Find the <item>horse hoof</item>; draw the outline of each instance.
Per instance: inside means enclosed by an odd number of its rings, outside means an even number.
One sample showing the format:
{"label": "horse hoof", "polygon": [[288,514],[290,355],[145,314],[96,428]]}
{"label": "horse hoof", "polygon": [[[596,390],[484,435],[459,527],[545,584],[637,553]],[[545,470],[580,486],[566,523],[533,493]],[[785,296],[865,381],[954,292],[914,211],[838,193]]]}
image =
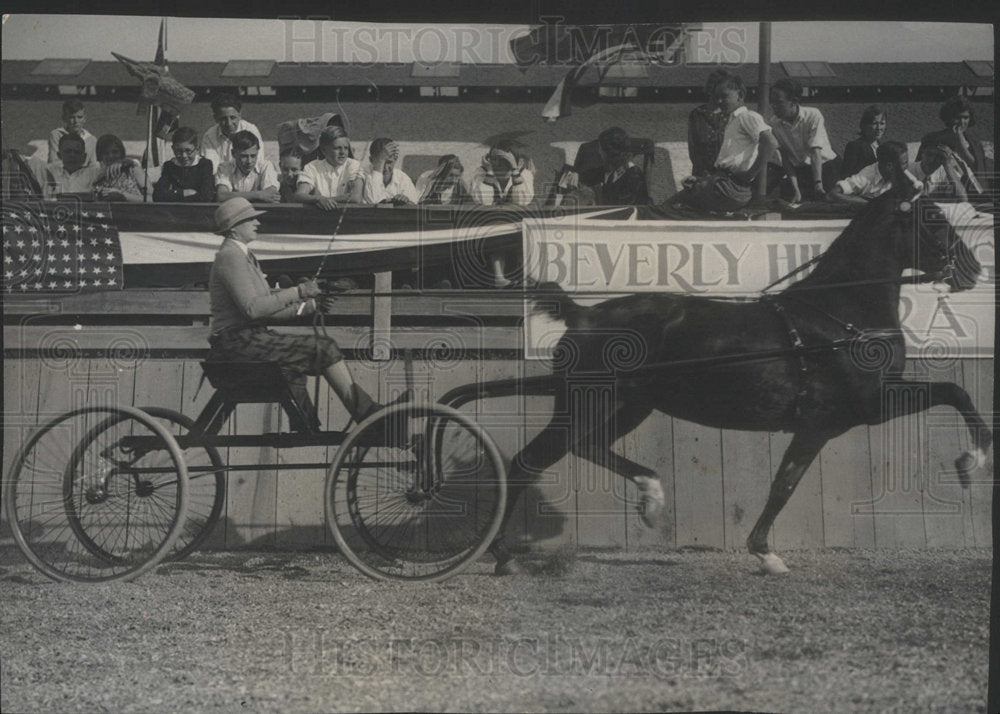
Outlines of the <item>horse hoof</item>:
{"label": "horse hoof", "polygon": [[966,451],[954,462],[957,470],[960,482],[963,488],[968,488],[970,483],[970,476],[971,472],[985,465],[987,458],[985,452],[980,449],[973,451]]}
{"label": "horse hoof", "polygon": [[761,568],[767,574],[777,575],[778,574],[788,574],[789,570],[780,557],[772,553],[767,553],[763,554],[755,553],[756,557],[761,560]]}
{"label": "horse hoof", "polygon": [[660,482],[656,479],[642,477],[636,479],[636,484],[640,491],[640,501],[638,505],[638,511],[645,526],[655,529],[659,526],[665,509],[664,494]]}
{"label": "horse hoof", "polygon": [[504,562],[497,562],[494,569],[494,576],[505,576],[522,574],[524,571],[522,567],[513,558]]}

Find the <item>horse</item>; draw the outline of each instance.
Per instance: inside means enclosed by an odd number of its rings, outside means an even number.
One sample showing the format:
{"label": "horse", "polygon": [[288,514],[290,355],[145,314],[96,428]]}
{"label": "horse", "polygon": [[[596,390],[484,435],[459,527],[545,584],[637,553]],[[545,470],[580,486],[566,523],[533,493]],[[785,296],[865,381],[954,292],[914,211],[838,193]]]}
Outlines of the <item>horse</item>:
{"label": "horse", "polygon": [[[586,424],[571,424],[567,440],[568,389],[558,388],[553,420],[514,457],[508,478],[508,498],[500,532],[491,545],[498,576],[519,570],[504,536],[510,513],[527,486],[569,451],[632,481],[639,488],[639,512],[646,526],[655,527],[665,507],[658,473],[597,444],[609,445],[638,426],[654,410],[713,428],[793,433],[792,439],[775,474],[765,506],[748,537],[746,546],[767,574],[789,572],[782,559],[768,548],[767,534],[810,464],[829,440],[858,425],[871,425],[933,406],[948,405],[962,413],[974,447],[955,461],[964,485],[971,470],[983,466],[993,437],[963,388],[951,382],[919,382],[902,378],[906,350],[899,317],[900,288],[906,281],[943,282],[953,292],[973,288],[982,267],[949,220],[946,208],[923,197],[910,202],[887,196],[868,203],[818,259],[811,273],[783,290],[745,301],[678,294],[636,294],[612,299],[590,307],[579,306],[555,283],[537,285],[531,294],[535,309],[565,323],[567,329],[553,352],[553,376],[562,379],[613,375],[614,394],[603,413],[587,413]],[[894,386],[920,385],[930,393],[928,401],[910,400],[894,413],[885,413],[884,384],[891,379]],[[902,277],[906,268],[921,271],[919,277]]]}

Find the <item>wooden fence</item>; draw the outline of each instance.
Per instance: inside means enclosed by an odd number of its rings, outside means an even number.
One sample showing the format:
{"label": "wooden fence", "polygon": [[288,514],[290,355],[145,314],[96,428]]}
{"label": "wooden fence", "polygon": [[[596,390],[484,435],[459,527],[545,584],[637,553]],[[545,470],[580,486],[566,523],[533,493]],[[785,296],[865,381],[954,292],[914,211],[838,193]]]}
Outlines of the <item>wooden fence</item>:
{"label": "wooden fence", "polygon": [[[194,417],[212,394],[198,363],[207,350],[208,299],[205,291],[135,291],[71,297],[58,301],[8,301],[5,306],[4,417],[4,475],[17,447],[37,423],[86,402],[166,406]],[[722,431],[655,414],[615,446],[623,454],[660,472],[671,521],[661,532],[646,529],[635,514],[636,491],[622,479],[570,455],[550,469],[515,514],[513,526],[524,539],[547,545],[566,543],[629,549],[657,546],[741,548],[765,501],[769,483],[791,435]],[[959,487],[951,462],[970,443],[960,417],[950,409],[938,408],[877,427],[858,427],[826,445],[774,526],[773,543],[776,549],[827,547],[988,547],[991,542],[992,459],[968,490]],[[545,364],[521,359],[523,309],[519,300],[469,292],[388,296],[348,295],[341,300],[343,319],[329,331],[347,350],[357,380],[380,399],[387,400],[409,384],[401,350],[413,350],[412,383],[419,399],[435,399],[459,384],[548,373]],[[307,547],[332,543],[323,517],[322,472],[278,472],[272,467],[285,461],[323,460],[332,457],[326,446],[290,452],[269,448],[231,448],[223,456],[233,463],[260,463],[261,471],[229,474],[224,519],[210,543],[211,548]],[[488,429],[508,459],[548,422],[552,398],[523,395],[474,403],[465,408]],[[965,387],[981,412],[991,420],[993,393],[993,359],[938,360],[907,365],[914,376],[955,381]],[[241,405],[228,426],[230,432],[253,433],[287,427],[286,418],[275,405]],[[321,421],[331,429],[345,424],[348,415],[322,383],[318,405]],[[601,390],[590,385],[581,391],[600,399]],[[301,325],[287,330],[310,331]]]}

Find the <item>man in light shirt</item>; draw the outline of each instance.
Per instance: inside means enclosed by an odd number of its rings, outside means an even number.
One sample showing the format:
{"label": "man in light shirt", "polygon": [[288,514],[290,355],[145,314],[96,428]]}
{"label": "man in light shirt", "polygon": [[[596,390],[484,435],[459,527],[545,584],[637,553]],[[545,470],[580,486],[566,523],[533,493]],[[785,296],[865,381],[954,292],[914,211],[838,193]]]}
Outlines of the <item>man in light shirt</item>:
{"label": "man in light shirt", "polygon": [[214,119],[216,123],[204,133],[201,143],[201,154],[213,162],[213,170],[217,170],[222,164],[229,160],[232,153],[232,146],[231,139],[237,132],[248,131],[258,138],[259,146],[264,144],[259,130],[255,125],[242,119],[241,112],[241,103],[236,96],[228,93],[220,93],[213,98],[211,105]]}
{"label": "man in light shirt", "polygon": [[770,99],[774,114],[769,121],[779,146],[782,166],[772,165],[768,173],[769,187],[777,186],[779,182],[787,182],[787,190],[782,193],[794,203],[800,203],[804,198],[808,200],[822,200],[835,181],[840,161],[830,144],[822,113],[817,108],[803,106],[798,102],[803,90],[798,83],[790,79],[783,79],[776,82],[771,90]]}
{"label": "man in light shirt", "polygon": [[365,203],[374,204],[391,203],[395,205],[416,204],[418,195],[412,181],[405,173],[396,167],[399,152],[397,144],[388,138],[378,138],[372,141],[369,151],[370,163],[364,170],[364,181],[363,198]]}
{"label": "man in light shirt", "polygon": [[908,157],[907,148],[904,144],[894,141],[887,141],[880,145],[876,153],[878,162],[866,167],[856,174],[836,183],[826,197],[832,202],[853,205],[863,205],[881,195],[893,190],[903,198],[909,198],[922,191],[923,187],[908,170]]}
{"label": "man in light shirt", "polygon": [[216,173],[217,200],[222,202],[235,197],[242,197],[252,201],[280,202],[279,182],[276,170],[270,162],[259,157],[260,146],[257,137],[247,130],[232,135],[232,160],[221,165]]}

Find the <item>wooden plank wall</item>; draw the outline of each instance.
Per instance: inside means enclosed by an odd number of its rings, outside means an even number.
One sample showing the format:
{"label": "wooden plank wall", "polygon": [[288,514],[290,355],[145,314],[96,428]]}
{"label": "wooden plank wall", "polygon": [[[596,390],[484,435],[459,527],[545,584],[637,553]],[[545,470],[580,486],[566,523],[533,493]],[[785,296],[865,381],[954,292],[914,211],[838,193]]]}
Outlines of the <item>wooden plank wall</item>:
{"label": "wooden plank wall", "polygon": [[[551,546],[562,543],[636,550],[647,547],[680,546],[741,549],[764,503],[771,475],[789,441],[789,435],[720,431],[655,414],[613,447],[621,454],[658,470],[667,498],[667,521],[660,532],[647,530],[635,515],[636,492],[621,480],[570,455],[558,461],[531,489],[512,520],[513,534],[524,541]],[[951,463],[970,443],[960,417],[948,408],[939,408],[873,428],[857,427],[826,446],[777,521],[772,535],[775,549],[834,547],[989,547],[991,540],[992,457],[968,490],[959,486]],[[9,358],[4,361],[4,470],[33,425],[85,401],[112,401],[139,406],[161,405],[195,417],[212,391],[207,383],[199,387],[201,371],[196,358],[146,358],[139,360],[76,357]],[[261,463],[261,471],[229,473],[225,519],[208,545],[218,548],[262,547],[302,548],[331,543],[323,517],[323,471],[278,472],[272,466],[285,461],[329,461],[333,450],[324,447],[287,451],[244,447],[222,454],[233,462]],[[544,374],[544,364],[511,358],[470,360],[416,360],[412,380],[419,399],[436,398],[453,387],[470,382]],[[472,403],[464,407],[489,430],[508,459],[549,422],[553,399],[548,397],[523,396]],[[993,360],[969,359],[909,366],[917,377],[954,380],[965,387],[986,419],[993,419]],[[390,400],[408,385],[403,361],[395,358],[387,362],[350,362],[358,381],[381,400]],[[275,406],[242,404],[229,428],[243,434],[288,427]],[[338,427],[348,420],[343,408],[323,383],[319,393],[319,412],[325,424]],[[576,408],[586,411],[588,401],[606,398],[600,386],[584,390]]]}

